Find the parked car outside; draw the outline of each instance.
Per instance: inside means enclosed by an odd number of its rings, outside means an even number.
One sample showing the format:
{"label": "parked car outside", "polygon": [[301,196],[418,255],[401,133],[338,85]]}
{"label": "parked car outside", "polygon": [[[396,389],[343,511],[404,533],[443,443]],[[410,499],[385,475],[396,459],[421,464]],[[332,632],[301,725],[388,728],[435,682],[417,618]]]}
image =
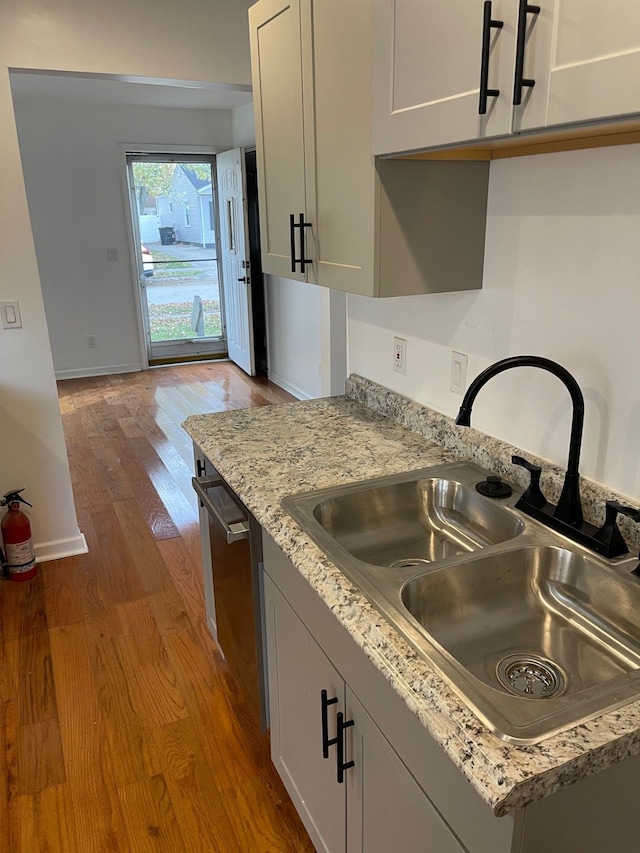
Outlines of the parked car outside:
{"label": "parked car outside", "polygon": [[141,243],[141,252],[143,264],[143,268],[144,274],[147,277],[153,276],[154,274],[153,258],[151,252],[145,245]]}

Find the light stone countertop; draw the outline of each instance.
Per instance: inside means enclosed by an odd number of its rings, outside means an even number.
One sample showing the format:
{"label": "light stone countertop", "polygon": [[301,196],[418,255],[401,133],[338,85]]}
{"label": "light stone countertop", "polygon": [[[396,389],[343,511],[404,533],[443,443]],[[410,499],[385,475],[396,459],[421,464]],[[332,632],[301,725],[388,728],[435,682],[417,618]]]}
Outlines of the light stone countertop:
{"label": "light stone countertop", "polygon": [[[349,378],[345,396],[189,417],[182,426],[321,598],[496,815],[501,816],[640,752],[640,702],[635,702],[530,746],[506,744],[488,730],[429,665],[378,612],[281,507],[280,500],[287,495],[430,466],[463,458],[515,479],[506,461],[517,449],[472,430],[456,427],[452,420],[356,375]],[[594,484],[583,486],[585,516],[589,516],[604,496]],[[552,468],[544,487],[552,499],[559,485],[561,472]],[[621,498],[607,492],[606,497]]]}

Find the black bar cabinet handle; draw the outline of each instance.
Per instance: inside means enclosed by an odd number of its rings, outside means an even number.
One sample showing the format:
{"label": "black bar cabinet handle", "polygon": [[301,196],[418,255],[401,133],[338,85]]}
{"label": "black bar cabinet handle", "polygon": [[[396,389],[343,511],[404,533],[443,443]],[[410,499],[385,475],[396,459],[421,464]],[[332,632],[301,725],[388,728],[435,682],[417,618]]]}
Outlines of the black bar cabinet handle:
{"label": "black bar cabinet handle", "polygon": [[329,747],[338,742],[337,737],[329,740],[328,733],[328,706],[338,702],[337,696],[329,700],[327,692],[324,688],[321,692],[321,710],[322,732],[322,744],[323,758],[328,759],[329,757]]}
{"label": "black bar cabinet handle", "polygon": [[301,272],[305,273],[305,266],[311,264],[311,260],[306,258],[305,228],[311,228],[311,223],[305,221],[303,213],[300,213],[299,218],[300,238],[301,253],[300,258]]}
{"label": "black bar cabinet handle", "polygon": [[524,78],[524,63],[525,45],[527,22],[527,15],[530,14],[538,15],[541,10],[540,6],[528,4],[527,0],[519,0],[519,12],[516,47],[515,70],[513,104],[516,106],[522,104],[522,91],[524,87],[533,88],[535,85],[535,80],[530,78]]}
{"label": "black bar cabinet handle", "polygon": [[490,43],[491,35],[491,28],[499,29],[503,29],[504,21],[492,20],[492,4],[491,0],[485,0],[484,4],[483,13],[482,53],[481,64],[480,86],[479,105],[479,114],[484,115],[487,111],[487,100],[489,96],[496,97],[500,94],[500,89],[488,89]]}
{"label": "black bar cabinet handle", "polygon": [[[305,221],[303,213],[300,213],[298,223],[295,222],[294,214],[290,214],[290,234],[291,256],[291,271],[296,273],[296,265],[300,263],[301,272],[305,273],[305,266],[311,264],[311,260],[306,258],[305,237],[305,228],[311,228],[311,223]],[[300,228],[300,257],[296,258],[295,237],[295,229]]]}
{"label": "black bar cabinet handle", "polygon": [[291,257],[291,271],[294,272],[296,271],[296,264],[297,264],[295,248],[295,226],[294,215],[292,212],[290,215],[290,235]]}
{"label": "black bar cabinet handle", "polygon": [[336,716],[337,720],[337,780],[338,784],[343,784],[344,780],[344,771],[354,766],[354,760],[344,763],[344,755],[345,751],[344,744],[344,731],[355,724],[353,720],[344,721],[343,713],[338,712]]}

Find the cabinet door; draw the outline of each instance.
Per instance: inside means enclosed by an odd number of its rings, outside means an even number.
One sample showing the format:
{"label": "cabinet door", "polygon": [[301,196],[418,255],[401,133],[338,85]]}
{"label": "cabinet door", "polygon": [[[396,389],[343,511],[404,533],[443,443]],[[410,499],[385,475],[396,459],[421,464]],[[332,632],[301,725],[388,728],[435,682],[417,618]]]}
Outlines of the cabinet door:
{"label": "cabinet door", "polygon": [[[292,271],[292,257],[290,217],[306,213],[304,145],[303,93],[300,8],[298,0],[263,0],[249,9],[249,17],[258,173],[262,263],[263,272],[298,280],[306,280],[306,273]],[[300,248],[300,235],[296,232],[296,247]]]}
{"label": "cabinet door", "polygon": [[336,783],[335,746],[330,747],[328,760],[323,758],[321,690],[326,690],[328,699],[339,699],[327,708],[328,739],[335,738],[336,710],[344,710],[344,682],[266,573],[264,577],[265,619],[267,648],[272,759],[316,848],[327,853],[338,853],[345,850],[345,787]]}
{"label": "cabinet door", "polygon": [[394,850],[427,853],[461,853],[464,849],[434,807],[429,799],[397,755],[353,693],[347,688],[347,719],[354,721],[354,725],[347,730],[347,758],[354,761],[354,767],[346,771],[347,801],[347,848],[350,853],[387,853]]}
{"label": "cabinet door", "polygon": [[552,60],[550,64],[548,125],[601,119],[640,111],[640,4],[632,2],[609,2],[605,0],[556,0]]}
{"label": "cabinet door", "polygon": [[637,113],[640,107],[640,5],[626,2],[612,3],[601,0],[540,0],[540,15],[529,15],[524,62],[524,76],[535,80],[535,86],[524,96],[522,107],[516,109],[514,130],[602,120]]}
{"label": "cabinet door", "polygon": [[479,103],[483,34],[483,0],[390,0],[374,0],[374,121],[373,144],[374,155],[421,149],[511,133],[512,115],[512,89],[515,48],[516,4],[511,0],[492,0],[491,21],[502,21],[502,28],[489,27],[488,89],[499,90],[499,95],[488,97],[486,114],[480,115]]}
{"label": "cabinet door", "polygon": [[371,151],[372,0],[311,0],[313,43],[312,56],[313,97],[308,99],[314,112],[310,126],[315,127],[315,138],[307,157],[307,193],[309,209],[313,209],[317,232],[312,252],[314,281],[318,284],[364,295],[372,295],[374,272],[375,167]]}

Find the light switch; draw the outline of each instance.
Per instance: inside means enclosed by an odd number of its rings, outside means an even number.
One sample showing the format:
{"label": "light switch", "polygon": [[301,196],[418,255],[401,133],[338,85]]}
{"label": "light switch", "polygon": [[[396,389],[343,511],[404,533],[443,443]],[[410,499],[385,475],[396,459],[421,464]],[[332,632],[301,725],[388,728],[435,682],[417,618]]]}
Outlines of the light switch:
{"label": "light switch", "polygon": [[7,329],[22,328],[22,323],[18,301],[10,301],[8,302],[0,302],[0,314],[2,322],[2,328]]}
{"label": "light switch", "polygon": [[452,351],[451,358],[450,383],[450,391],[460,394],[464,394],[466,383],[466,376],[468,359],[467,355],[456,351]]}

